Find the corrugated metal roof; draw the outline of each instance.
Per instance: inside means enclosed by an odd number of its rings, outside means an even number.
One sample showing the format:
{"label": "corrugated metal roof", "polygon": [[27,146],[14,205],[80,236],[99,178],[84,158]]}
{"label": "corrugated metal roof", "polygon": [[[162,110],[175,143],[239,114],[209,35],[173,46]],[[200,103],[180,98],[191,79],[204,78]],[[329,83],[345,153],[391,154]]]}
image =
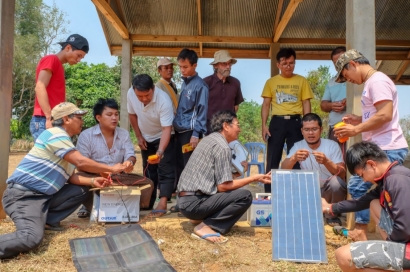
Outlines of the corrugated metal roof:
{"label": "corrugated metal roof", "polygon": [[[238,37],[273,38],[276,13],[280,0],[200,0],[201,5],[200,9],[202,18],[200,24],[202,36],[221,37]],[[117,16],[122,19],[130,34],[199,36],[197,0],[116,0],[122,13]],[[346,0],[305,0],[299,4],[282,33],[281,38],[329,39],[333,38],[344,39],[346,35]],[[376,40],[405,40],[410,41],[410,0],[375,0],[376,34]],[[240,50],[261,50],[265,52],[269,49],[269,44],[210,43],[205,41],[202,45],[204,50],[210,48]],[[134,41],[133,45],[137,47],[180,48],[186,47],[193,48],[199,48],[199,42],[164,42]],[[109,46],[122,46],[122,38],[102,13],[98,12]],[[331,51],[335,46],[331,45],[298,44],[281,44],[281,47],[291,47],[300,51]],[[390,75],[397,74],[401,66],[402,60],[388,61],[384,60],[380,69]],[[396,57],[391,59],[405,59],[406,52],[410,47],[400,47],[378,46],[377,51],[392,51]],[[291,0],[283,0],[283,5],[281,11],[281,19],[284,14]],[[255,51],[259,58],[265,58],[268,54]],[[410,67],[405,72],[403,76],[410,75]],[[384,54],[384,58],[389,58],[388,53]],[[117,47],[115,53],[120,52]],[[157,52],[156,50],[146,52]],[[245,53],[243,57],[249,56]],[[401,51],[398,55],[396,51]]]}

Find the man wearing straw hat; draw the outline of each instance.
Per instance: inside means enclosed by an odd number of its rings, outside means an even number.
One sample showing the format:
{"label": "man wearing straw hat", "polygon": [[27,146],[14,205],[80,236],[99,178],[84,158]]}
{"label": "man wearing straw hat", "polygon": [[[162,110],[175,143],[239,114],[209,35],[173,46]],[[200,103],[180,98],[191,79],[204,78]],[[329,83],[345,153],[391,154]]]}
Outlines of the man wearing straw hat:
{"label": "man wearing straw hat", "polygon": [[240,104],[244,101],[242,94],[239,80],[234,77],[230,76],[231,68],[237,61],[236,59],[232,58],[227,50],[221,50],[214,53],[214,61],[209,64],[212,65],[215,73],[203,79],[209,88],[208,110],[207,117],[207,134],[212,133],[210,125],[212,117],[216,112],[223,110],[230,110],[237,112]]}

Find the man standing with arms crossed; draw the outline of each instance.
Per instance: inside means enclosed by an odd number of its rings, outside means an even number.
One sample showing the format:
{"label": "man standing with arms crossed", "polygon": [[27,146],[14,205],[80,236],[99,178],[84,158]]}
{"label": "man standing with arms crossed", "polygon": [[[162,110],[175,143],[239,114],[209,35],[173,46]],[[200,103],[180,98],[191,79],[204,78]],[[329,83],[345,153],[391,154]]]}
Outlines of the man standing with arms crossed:
{"label": "man standing with arms crossed", "polygon": [[204,78],[205,83],[209,86],[209,94],[207,118],[207,135],[212,134],[210,122],[213,116],[216,113],[223,110],[231,110],[236,113],[239,108],[239,104],[244,101],[240,86],[240,81],[234,77],[230,76],[231,68],[238,60],[232,58],[227,50],[221,50],[214,53],[214,61],[209,64],[213,66],[214,74]]}
{"label": "man standing with arms crossed", "polygon": [[[351,137],[361,133],[363,141],[371,141],[378,145],[386,154],[391,163],[396,161],[401,165],[408,154],[408,146],[399,123],[398,100],[396,87],[392,80],[384,74],[372,68],[368,60],[361,53],[352,48],[340,56],[336,63],[337,75],[337,82],[343,82],[347,81],[359,85],[364,83],[364,87],[361,98],[362,112],[362,116],[358,116],[353,114],[348,114],[342,118],[346,125],[342,127],[334,129],[336,137]],[[355,240],[363,240],[367,239],[365,231],[370,220],[369,209],[355,213],[357,227],[347,235]],[[353,199],[358,199],[368,191],[372,184],[356,176],[352,176],[348,184],[348,191],[352,196]]]}
{"label": "man standing with arms crossed", "polygon": [[67,38],[66,42],[61,42],[59,43],[62,47],[61,51],[56,54],[48,55],[42,58],[39,63],[36,70],[36,82],[35,91],[36,95],[33,114],[30,124],[30,131],[35,141],[44,130],[52,127],[51,120],[51,109],[58,104],[66,100],[65,77],[63,64],[67,63],[73,65],[81,61],[89,51],[89,45],[87,39],[80,35],[76,34],[72,34]]}
{"label": "man standing with arms crossed", "polygon": [[[301,116],[311,112],[311,108],[310,99],[314,97],[308,82],[304,77],[293,73],[296,61],[296,54],[294,50],[290,48],[283,48],[276,54],[277,66],[281,73],[269,79],[266,83],[262,93],[263,101],[261,112],[262,120],[262,137],[268,143],[267,154],[266,172],[270,172],[273,169],[277,169],[281,160],[284,144],[286,140],[288,153],[295,143],[304,139],[301,130]],[[266,126],[269,114],[270,107],[272,107],[271,112],[272,115],[269,127]],[[271,184],[265,184],[265,192],[271,193]],[[294,168],[298,169],[299,165],[297,162]]]}

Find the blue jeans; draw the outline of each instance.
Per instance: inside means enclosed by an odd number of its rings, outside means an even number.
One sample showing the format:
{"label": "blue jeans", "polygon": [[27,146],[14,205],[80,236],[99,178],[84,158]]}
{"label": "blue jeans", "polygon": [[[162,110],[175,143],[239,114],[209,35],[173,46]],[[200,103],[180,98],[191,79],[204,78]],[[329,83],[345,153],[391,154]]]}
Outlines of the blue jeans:
{"label": "blue jeans", "polygon": [[44,117],[39,117],[33,116],[30,122],[30,127],[29,129],[32,136],[35,142],[39,135],[45,130],[46,130],[46,118]]}
{"label": "blue jeans", "polygon": [[[356,175],[352,175],[349,180],[347,188],[349,193],[352,197],[354,199],[360,198],[363,195],[371,188],[372,184],[371,182],[367,182],[363,181],[360,177]],[[383,150],[386,154],[390,162],[399,161],[397,162],[402,165],[408,153],[408,148],[401,148],[403,149],[389,150]],[[370,220],[370,213],[368,209],[356,212],[355,213],[355,219],[356,223],[363,224],[368,224]]]}

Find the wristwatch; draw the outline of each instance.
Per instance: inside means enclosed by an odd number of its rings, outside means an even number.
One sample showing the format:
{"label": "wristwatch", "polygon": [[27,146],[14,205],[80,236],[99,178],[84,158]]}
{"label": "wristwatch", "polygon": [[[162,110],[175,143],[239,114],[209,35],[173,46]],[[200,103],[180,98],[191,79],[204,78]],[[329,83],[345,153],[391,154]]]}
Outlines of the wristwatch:
{"label": "wristwatch", "polygon": [[132,160],[128,160],[130,163],[131,161],[132,166],[134,166],[134,162]]}

